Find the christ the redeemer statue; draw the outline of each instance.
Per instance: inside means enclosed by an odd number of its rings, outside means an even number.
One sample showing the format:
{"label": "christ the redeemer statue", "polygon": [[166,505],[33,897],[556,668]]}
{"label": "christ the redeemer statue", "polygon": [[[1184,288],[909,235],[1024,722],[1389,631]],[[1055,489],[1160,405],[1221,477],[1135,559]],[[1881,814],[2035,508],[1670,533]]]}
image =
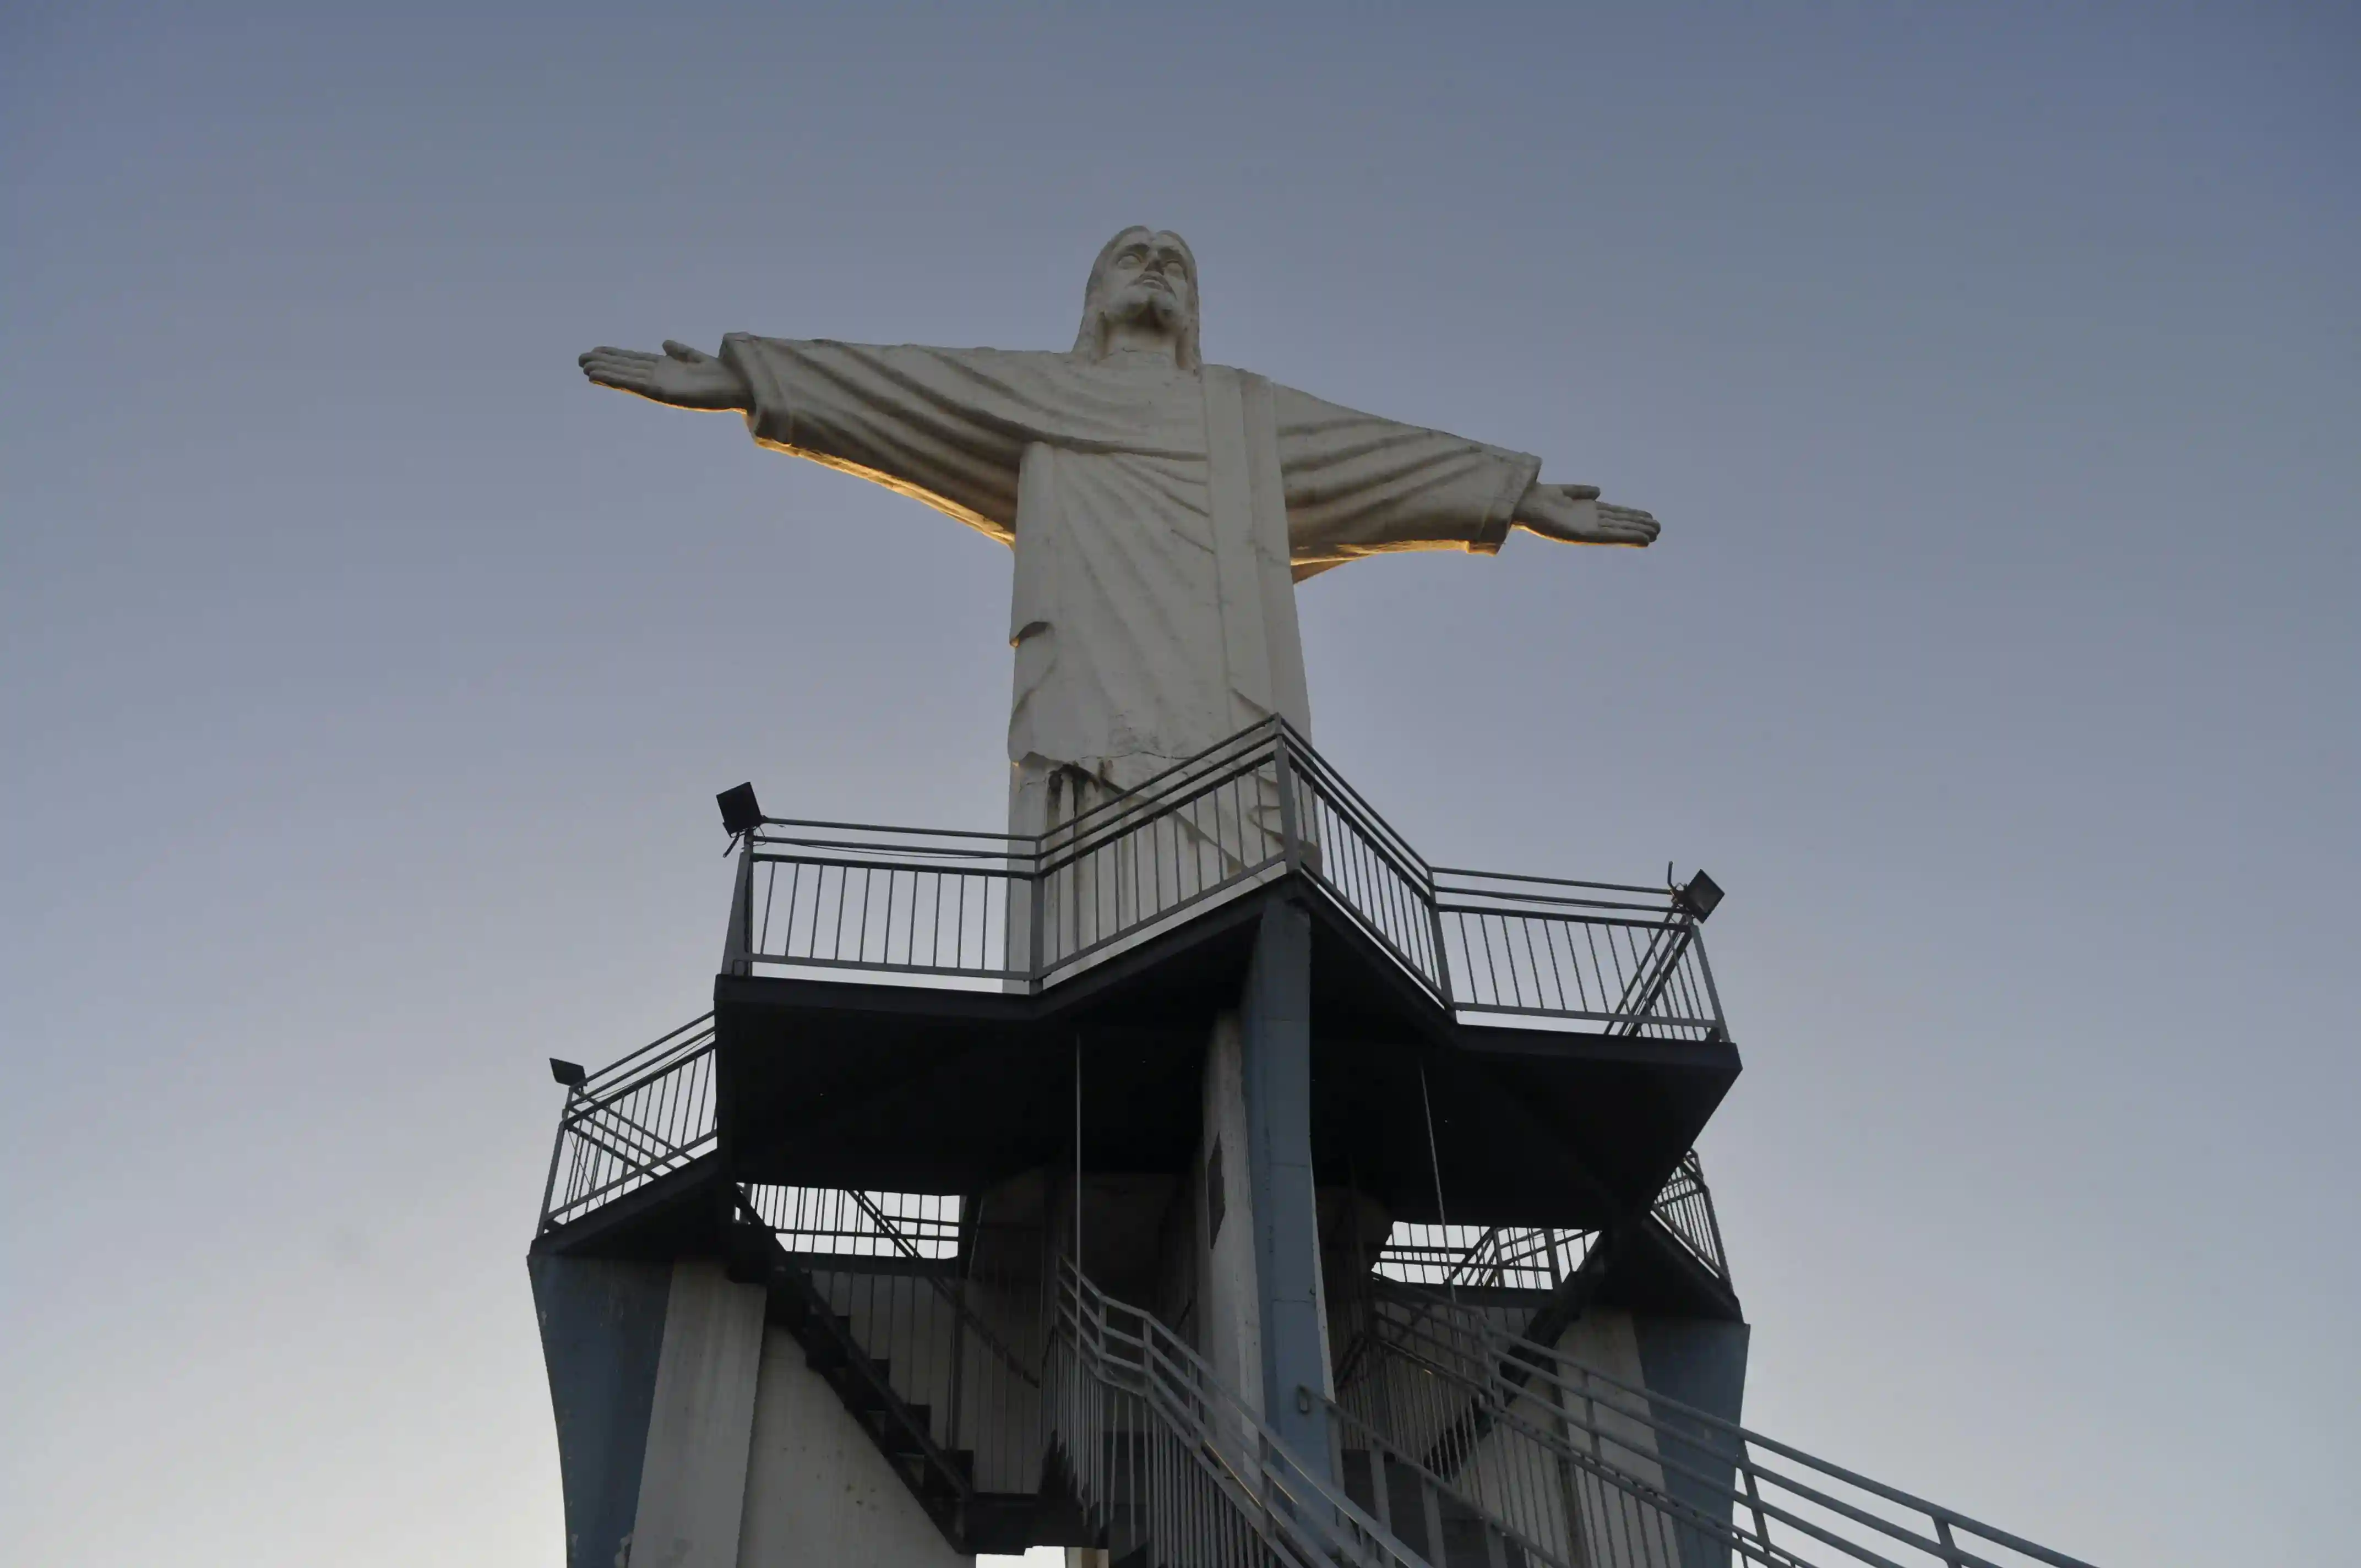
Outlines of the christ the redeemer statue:
{"label": "christ the redeemer statue", "polygon": [[1600,503],[1596,487],[1540,484],[1538,458],[1356,411],[1243,371],[1201,362],[1196,262],[1180,236],[1135,226],[1106,244],[1091,270],[1080,332],[1071,352],[884,346],[730,334],[717,356],[669,341],[661,355],[600,346],[579,357],[590,380],[681,409],[741,411],[756,442],[887,486],[1015,548],[1011,830],[1036,833],[1276,713],[1311,733],[1293,582],[1375,553],[1451,548],[1493,554],[1514,527],[1565,543],[1646,546],[1659,532],[1649,513]]}

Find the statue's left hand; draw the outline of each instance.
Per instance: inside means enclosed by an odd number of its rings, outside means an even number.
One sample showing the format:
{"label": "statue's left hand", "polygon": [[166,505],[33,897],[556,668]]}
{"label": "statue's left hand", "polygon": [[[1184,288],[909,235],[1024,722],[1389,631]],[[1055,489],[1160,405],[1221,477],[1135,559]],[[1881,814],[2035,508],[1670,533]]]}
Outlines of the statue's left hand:
{"label": "statue's left hand", "polygon": [[1597,487],[1548,485],[1535,481],[1519,501],[1513,518],[1514,524],[1543,537],[1567,543],[1644,547],[1657,539],[1661,527],[1653,516],[1646,511],[1599,501]]}
{"label": "statue's left hand", "polygon": [[673,406],[701,411],[743,411],[751,401],[751,393],[740,375],[725,362],[685,344],[666,340],[663,355],[602,346],[581,355],[577,361],[588,380]]}

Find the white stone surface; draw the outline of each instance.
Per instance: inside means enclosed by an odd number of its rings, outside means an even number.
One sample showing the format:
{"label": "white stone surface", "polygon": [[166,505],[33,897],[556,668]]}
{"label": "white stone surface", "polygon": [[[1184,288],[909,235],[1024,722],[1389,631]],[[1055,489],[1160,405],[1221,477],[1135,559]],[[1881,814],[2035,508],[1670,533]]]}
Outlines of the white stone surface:
{"label": "white stone surface", "polygon": [[739,1537],[763,1333],[764,1294],[760,1288],[730,1283],[718,1261],[690,1257],[675,1263],[629,1556],[629,1568],[734,1568],[739,1562]]}
{"label": "white stone surface", "polygon": [[[1661,1514],[1620,1492],[1593,1485],[1583,1487],[1589,1561],[1651,1568],[1680,1568],[1678,1544]],[[1646,1387],[1632,1315],[1620,1310],[1594,1308],[1584,1312],[1558,1339],[1557,1348],[1565,1354],[1633,1387]],[[1576,1445],[1598,1453],[1609,1464],[1661,1493],[1665,1484],[1653,1432],[1646,1425],[1601,1403],[1588,1412],[1604,1437],[1597,1440],[1577,1428],[1569,1434]]]}
{"label": "white stone surface", "polygon": [[743,1526],[736,1562],[739,1568],[783,1568],[805,1563],[837,1568],[969,1568],[975,1559],[956,1553],[830,1387],[807,1365],[803,1349],[785,1330],[772,1326],[764,1335],[749,1460],[745,1470]]}

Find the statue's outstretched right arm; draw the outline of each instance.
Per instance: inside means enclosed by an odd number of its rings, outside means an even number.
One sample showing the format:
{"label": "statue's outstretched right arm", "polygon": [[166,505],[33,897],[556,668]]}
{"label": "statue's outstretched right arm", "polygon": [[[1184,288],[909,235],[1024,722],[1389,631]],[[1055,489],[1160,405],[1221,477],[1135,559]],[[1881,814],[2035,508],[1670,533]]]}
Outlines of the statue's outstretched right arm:
{"label": "statue's outstretched right arm", "polygon": [[1003,542],[1013,540],[1019,467],[1026,446],[1056,432],[1065,419],[1051,367],[1064,365],[1064,356],[839,343],[731,334],[713,356],[668,341],[662,355],[600,347],[580,357],[585,375],[594,382],[680,408],[741,411],[758,443],[838,468],[917,499]]}
{"label": "statue's outstretched right arm", "polygon": [[1513,525],[1546,538],[1564,543],[1646,547],[1657,538],[1661,528],[1652,512],[1602,501],[1597,486],[1545,484],[1536,479],[1519,500],[1512,515]]}

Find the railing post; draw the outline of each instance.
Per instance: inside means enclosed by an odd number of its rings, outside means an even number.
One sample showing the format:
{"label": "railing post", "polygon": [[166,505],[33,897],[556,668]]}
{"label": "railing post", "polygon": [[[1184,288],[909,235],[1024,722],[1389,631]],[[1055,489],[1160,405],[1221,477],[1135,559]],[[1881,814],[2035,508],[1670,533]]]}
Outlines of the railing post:
{"label": "railing post", "polygon": [[1745,1442],[1742,1437],[1740,1443],[1740,1456],[1750,1508],[1755,1523],[1756,1543],[1765,1553],[1773,1550],[1767,1519],[1758,1486],[1755,1467],[1745,1451]]}
{"label": "railing post", "polygon": [[1442,1003],[1447,1012],[1454,1007],[1453,990],[1439,892],[1430,871],[1423,892],[1430,922],[1434,959],[1436,987]]}
{"label": "railing post", "polygon": [[544,1186],[544,1195],[535,1232],[536,1236],[548,1228],[555,1193],[555,1181],[569,1130],[574,1103],[580,1091],[579,1086],[569,1086],[555,1137]]}
{"label": "railing post", "polygon": [[1713,1011],[1715,1033],[1718,1038],[1726,1042],[1730,1037],[1720,999],[1713,977],[1709,960],[1699,933],[1693,940],[1692,945]]}
{"label": "railing post", "polygon": [[1701,1164],[1693,1147],[1686,1157],[1692,1169],[1704,1211],[1718,1271],[1725,1284],[1730,1283],[1730,1272],[1718,1221],[1718,1213],[1708,1187],[1702,1175]]}
{"label": "railing post", "polygon": [[1279,798],[1279,803],[1284,866],[1290,874],[1299,872],[1303,863],[1300,837],[1300,826],[1289,733],[1283,722],[1272,720],[1275,772]]}
{"label": "railing post", "polygon": [[750,832],[742,836],[725,943],[721,972],[730,976],[751,973],[752,936],[751,894],[752,868],[753,861],[754,834]]}
{"label": "railing post", "polygon": [[1046,931],[1045,913],[1048,877],[1044,869],[1046,836],[1034,839],[1026,884],[1027,909],[1027,986],[1028,993],[1038,992],[1041,988],[1046,969],[1044,943]]}

